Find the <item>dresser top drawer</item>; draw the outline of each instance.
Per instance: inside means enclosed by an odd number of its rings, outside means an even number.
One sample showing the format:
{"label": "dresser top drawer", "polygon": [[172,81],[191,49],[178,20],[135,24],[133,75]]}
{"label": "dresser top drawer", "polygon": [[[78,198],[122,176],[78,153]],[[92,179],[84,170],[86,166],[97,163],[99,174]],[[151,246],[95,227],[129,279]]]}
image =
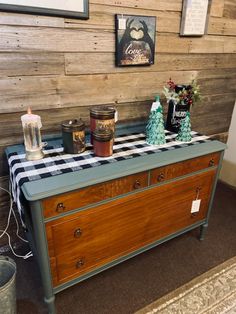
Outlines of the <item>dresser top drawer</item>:
{"label": "dresser top drawer", "polygon": [[48,198],[42,201],[43,209],[45,218],[55,217],[59,214],[101,202],[139,189],[183,176],[216,166],[218,166],[220,158],[220,153],[213,153],[203,156],[190,159],[180,162],[167,165],[168,166],[159,167],[150,171],[150,182],[148,182],[148,171],[143,172],[123,177],[98,184],[89,186],[75,191],[62,194]]}
{"label": "dresser top drawer", "polygon": [[128,176],[95,185],[80,189],[77,191],[67,193],[49,198],[42,201],[43,209],[45,218],[53,217],[64,212],[66,212],[105,200],[134,191],[147,187],[148,183],[148,172],[143,172]]}
{"label": "dresser top drawer", "polygon": [[151,185],[155,184],[176,178],[205,169],[209,169],[215,166],[218,166],[220,158],[220,153],[213,153],[207,155],[191,159],[161,167],[151,170],[150,177],[150,183]]}

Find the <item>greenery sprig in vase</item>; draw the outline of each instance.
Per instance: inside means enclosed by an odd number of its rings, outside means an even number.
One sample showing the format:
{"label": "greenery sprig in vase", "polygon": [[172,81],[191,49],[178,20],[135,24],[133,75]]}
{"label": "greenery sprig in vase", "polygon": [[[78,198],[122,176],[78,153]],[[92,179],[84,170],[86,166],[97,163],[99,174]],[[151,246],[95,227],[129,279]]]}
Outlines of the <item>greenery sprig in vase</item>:
{"label": "greenery sprig in vase", "polygon": [[200,87],[199,86],[195,80],[192,81],[190,85],[178,85],[173,82],[170,77],[170,79],[167,83],[168,86],[163,87],[163,92],[168,102],[171,100],[177,103],[184,105],[193,105],[198,101],[201,99],[200,91]]}

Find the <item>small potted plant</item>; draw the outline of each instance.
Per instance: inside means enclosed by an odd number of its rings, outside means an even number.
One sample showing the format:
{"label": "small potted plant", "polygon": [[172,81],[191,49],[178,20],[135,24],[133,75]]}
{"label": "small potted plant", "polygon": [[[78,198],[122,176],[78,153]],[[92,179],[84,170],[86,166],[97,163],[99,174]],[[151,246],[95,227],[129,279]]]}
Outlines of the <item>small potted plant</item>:
{"label": "small potted plant", "polygon": [[193,80],[190,85],[178,85],[173,82],[170,78],[165,87],[164,86],[163,92],[166,98],[169,105],[166,125],[166,129],[173,132],[178,133],[181,120],[186,117],[186,114],[195,103],[200,100],[200,89],[198,84]]}

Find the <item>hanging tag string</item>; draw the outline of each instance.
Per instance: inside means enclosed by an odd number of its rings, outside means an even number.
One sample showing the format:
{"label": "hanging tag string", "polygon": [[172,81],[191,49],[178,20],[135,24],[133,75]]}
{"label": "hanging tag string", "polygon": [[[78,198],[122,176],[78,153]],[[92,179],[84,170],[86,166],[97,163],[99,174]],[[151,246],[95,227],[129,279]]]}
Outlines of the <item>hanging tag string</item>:
{"label": "hanging tag string", "polygon": [[199,198],[199,196],[201,188],[199,186],[196,190],[197,194],[196,195],[196,200],[200,199]]}

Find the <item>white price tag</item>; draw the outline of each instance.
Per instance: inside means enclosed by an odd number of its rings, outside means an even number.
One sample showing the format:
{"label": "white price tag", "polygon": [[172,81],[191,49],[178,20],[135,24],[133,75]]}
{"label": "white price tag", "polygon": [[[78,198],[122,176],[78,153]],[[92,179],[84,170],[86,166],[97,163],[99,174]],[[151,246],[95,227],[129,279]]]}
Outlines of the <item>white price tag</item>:
{"label": "white price tag", "polygon": [[116,109],[114,117],[115,123],[118,121],[118,111]]}
{"label": "white price tag", "polygon": [[192,213],[194,213],[199,212],[200,208],[201,200],[199,199],[195,200],[192,202],[191,214]]}
{"label": "white price tag", "polygon": [[192,0],[188,0],[187,3],[187,7],[191,7],[192,5]]}
{"label": "white price tag", "polygon": [[124,18],[119,18],[118,23],[119,23],[118,28],[121,30],[125,30],[126,28],[126,19]]}

